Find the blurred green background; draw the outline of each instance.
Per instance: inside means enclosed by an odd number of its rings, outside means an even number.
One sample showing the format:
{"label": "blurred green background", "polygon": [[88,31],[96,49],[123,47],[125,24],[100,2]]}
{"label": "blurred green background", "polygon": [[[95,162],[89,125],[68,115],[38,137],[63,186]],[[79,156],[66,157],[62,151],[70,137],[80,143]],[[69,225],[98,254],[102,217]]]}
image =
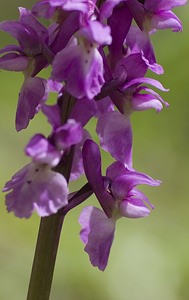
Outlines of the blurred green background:
{"label": "blurred green background", "polygon": [[[170,92],[164,94],[163,98],[170,103],[170,107],[158,114],[153,111],[135,113],[132,118],[134,137],[134,166],[138,171],[145,172],[155,178],[162,180],[162,186],[153,188],[147,187],[142,189],[156,207],[149,218],[139,220],[121,219],[117,225],[116,235],[106,271],[102,272],[90,265],[87,254],[83,250],[83,245],[79,239],[79,233],[80,227],[77,220],[82,207],[77,208],[67,216],[63,229],[56,266],[51,296],[51,300],[87,300],[149,300],[189,300],[189,294],[189,151],[189,86],[188,82],[189,54],[189,6],[175,9],[175,11],[182,21],[184,30],[181,34],[168,31],[158,32],[153,38],[158,62],[163,65],[166,73],[158,78],[166,88],[170,88]],[[34,214],[30,220],[21,220],[6,212],[4,201],[4,194],[1,193],[0,210],[0,300],[24,300],[26,296],[39,222],[39,218]],[[1,191],[7,180],[28,161],[23,154],[24,146],[35,132],[43,132],[48,134],[48,127],[44,118],[38,115],[27,130],[17,133],[14,129],[14,121],[17,102],[17,96],[23,79],[21,74],[1,71],[0,76],[1,87],[0,116],[0,137],[1,141],[0,156],[1,175],[0,186]],[[17,6],[24,6],[31,7],[34,1],[15,1],[7,0],[1,6],[0,20],[18,18]],[[0,47],[14,41],[5,34],[1,32]],[[90,199],[87,204],[96,203],[95,199]],[[105,166],[110,162],[106,159]]]}

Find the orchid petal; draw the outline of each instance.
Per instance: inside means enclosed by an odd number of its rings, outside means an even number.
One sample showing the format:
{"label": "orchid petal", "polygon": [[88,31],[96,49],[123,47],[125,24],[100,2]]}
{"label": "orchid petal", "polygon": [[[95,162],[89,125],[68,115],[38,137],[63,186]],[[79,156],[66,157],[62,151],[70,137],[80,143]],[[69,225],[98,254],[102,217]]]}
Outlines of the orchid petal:
{"label": "orchid petal", "polygon": [[37,111],[37,107],[44,101],[44,98],[46,94],[46,80],[43,79],[38,77],[28,77],[30,78],[26,78],[20,92],[19,97],[16,116],[16,127],[17,131],[19,131],[27,127],[29,123],[29,122],[35,115]]}
{"label": "orchid petal", "polygon": [[79,218],[79,222],[82,227],[80,234],[81,239],[85,245],[85,250],[88,254],[91,262],[93,266],[97,266],[102,272],[106,268],[112,243],[114,238],[115,222],[113,219],[109,219],[99,208],[91,207],[85,207],[82,212]]}

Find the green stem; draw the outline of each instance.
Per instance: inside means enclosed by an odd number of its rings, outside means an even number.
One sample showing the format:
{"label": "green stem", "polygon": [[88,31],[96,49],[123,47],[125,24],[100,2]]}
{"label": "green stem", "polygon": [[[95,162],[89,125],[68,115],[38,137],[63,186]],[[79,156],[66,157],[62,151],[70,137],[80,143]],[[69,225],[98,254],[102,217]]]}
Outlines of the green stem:
{"label": "green stem", "polygon": [[[28,291],[27,300],[48,300],[50,295],[51,288],[53,276],[57,253],[61,231],[64,218],[65,214],[63,212],[63,208],[56,213],[56,214],[46,217],[41,218],[40,226],[38,236],[30,280]],[[64,156],[64,160],[56,167],[55,171],[63,174],[68,183],[71,170],[74,152],[74,147],[72,147],[66,157]],[[61,108],[62,110],[62,123],[64,124],[67,120],[74,102],[71,96],[67,94],[65,94],[63,99],[59,99],[59,102],[62,102]]]}
{"label": "green stem", "polygon": [[57,252],[59,241],[63,220],[63,215],[57,214],[47,217],[41,218],[41,220],[38,237],[35,254],[33,265],[28,293],[27,300],[47,300],[49,299],[52,281]]}

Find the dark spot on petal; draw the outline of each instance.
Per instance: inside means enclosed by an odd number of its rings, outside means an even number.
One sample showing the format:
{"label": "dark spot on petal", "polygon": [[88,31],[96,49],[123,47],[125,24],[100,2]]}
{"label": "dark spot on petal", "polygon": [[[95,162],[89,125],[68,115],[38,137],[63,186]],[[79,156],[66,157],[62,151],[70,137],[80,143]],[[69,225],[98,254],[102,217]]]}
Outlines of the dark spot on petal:
{"label": "dark spot on petal", "polygon": [[143,4],[145,3],[145,0],[139,0],[137,1]]}
{"label": "dark spot on petal", "polygon": [[27,180],[27,184],[29,185],[33,182],[31,180]]}
{"label": "dark spot on petal", "polygon": [[84,62],[85,62],[86,65],[88,62],[87,58]]}
{"label": "dark spot on petal", "polygon": [[36,167],[35,172],[39,172],[39,169],[37,168]]}

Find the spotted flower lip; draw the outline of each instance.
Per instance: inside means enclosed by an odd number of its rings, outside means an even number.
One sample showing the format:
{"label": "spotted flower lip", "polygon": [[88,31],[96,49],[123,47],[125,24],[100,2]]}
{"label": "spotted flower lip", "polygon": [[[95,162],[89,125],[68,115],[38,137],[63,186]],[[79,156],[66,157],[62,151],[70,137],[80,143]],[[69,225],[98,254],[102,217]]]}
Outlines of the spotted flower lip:
{"label": "spotted flower lip", "polygon": [[33,137],[27,145],[25,150],[27,155],[33,159],[31,163],[27,165],[14,175],[11,180],[7,182],[3,190],[4,192],[8,192],[6,195],[6,203],[8,212],[14,212],[15,215],[21,218],[29,218],[35,209],[41,217],[50,215],[56,213],[61,208],[68,204],[68,189],[67,182],[64,176],[52,170],[51,169],[57,165],[61,157],[61,153],[54,148],[44,136],[38,134]]}
{"label": "spotted flower lip", "polygon": [[[72,94],[75,98],[81,99],[84,97],[91,99],[97,94],[98,94],[104,82],[103,74],[103,70],[102,59],[97,49],[92,48],[88,54],[86,49],[85,51],[82,46],[78,45],[79,46],[68,47],[59,52],[56,56],[53,65],[52,78],[60,82],[66,81],[66,88],[68,92]],[[73,75],[76,67],[78,74],[77,81]],[[88,76],[85,75],[88,74]]]}
{"label": "spotted flower lip", "polygon": [[[99,22],[95,21],[93,22],[89,22],[86,27],[82,28],[77,34],[79,37],[78,43],[76,45],[72,45],[65,48],[57,54],[55,58],[53,63],[52,78],[55,80],[60,82],[65,81],[66,83],[66,88],[68,92],[78,99],[81,99],[85,97],[92,99],[100,92],[101,88],[104,83],[103,68],[103,61],[95,43],[99,43],[100,45],[104,43],[110,43],[111,39],[109,30],[107,26],[102,26]],[[76,79],[74,75],[76,68],[78,75]],[[99,36],[99,32],[101,33]]]}
{"label": "spotted flower lip", "polygon": [[32,163],[26,166],[13,176],[11,180],[7,182],[2,192],[9,192],[6,196],[6,203],[8,212],[13,212],[17,217],[24,218],[29,218],[35,209],[41,218],[55,213],[61,208],[67,204],[68,189],[66,180],[61,174],[51,171],[49,167],[41,164]]}

